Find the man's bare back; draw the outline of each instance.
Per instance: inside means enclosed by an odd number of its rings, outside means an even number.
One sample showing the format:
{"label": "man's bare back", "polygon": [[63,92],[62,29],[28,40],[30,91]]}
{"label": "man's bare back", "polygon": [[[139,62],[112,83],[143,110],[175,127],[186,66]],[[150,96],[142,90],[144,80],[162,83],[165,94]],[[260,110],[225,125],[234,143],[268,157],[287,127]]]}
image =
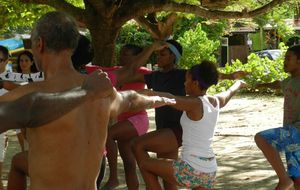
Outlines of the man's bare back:
{"label": "man's bare back", "polygon": [[[28,130],[28,140],[30,148],[29,153],[29,172],[32,179],[32,184],[36,184],[37,189],[41,189],[38,187],[49,187],[49,189],[94,189],[95,176],[97,176],[105,142],[105,137],[109,115],[110,98],[103,98],[103,100],[98,100],[92,103],[91,102],[85,103],[59,119],[42,127]],[[61,85],[61,88],[56,87],[58,92],[66,87],[71,87],[71,84],[54,83],[54,85]],[[74,77],[71,81],[78,81],[77,85],[81,85],[82,77]],[[40,179],[39,176],[47,176],[46,180],[40,180],[35,183],[34,179]],[[45,166],[45,163],[49,163],[48,159],[51,159],[51,164]],[[32,190],[36,187],[32,185]],[[43,168],[43,170],[39,170],[39,168]],[[59,187],[55,187],[55,185],[59,185]],[[56,183],[61,180],[61,183]]]}

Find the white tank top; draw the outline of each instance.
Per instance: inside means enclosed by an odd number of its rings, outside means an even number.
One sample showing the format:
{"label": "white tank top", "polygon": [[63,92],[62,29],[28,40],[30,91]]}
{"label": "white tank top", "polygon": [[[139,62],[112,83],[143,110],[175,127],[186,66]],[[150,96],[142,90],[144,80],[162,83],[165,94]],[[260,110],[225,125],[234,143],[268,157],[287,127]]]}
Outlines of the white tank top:
{"label": "white tank top", "polygon": [[195,169],[204,172],[213,172],[217,170],[217,165],[214,153],[212,147],[212,145],[215,128],[219,114],[219,102],[216,98],[217,104],[215,108],[209,101],[207,96],[202,96],[204,97],[199,97],[203,104],[203,116],[200,120],[196,121],[192,120],[187,117],[186,112],[183,112],[182,116],[180,121],[183,129],[182,144],[182,159]]}

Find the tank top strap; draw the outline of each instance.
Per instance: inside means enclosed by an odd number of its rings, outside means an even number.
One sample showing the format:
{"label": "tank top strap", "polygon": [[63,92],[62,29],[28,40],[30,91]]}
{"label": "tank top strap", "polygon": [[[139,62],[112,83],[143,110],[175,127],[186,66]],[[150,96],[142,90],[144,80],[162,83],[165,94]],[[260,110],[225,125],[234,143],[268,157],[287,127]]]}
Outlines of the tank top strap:
{"label": "tank top strap", "polygon": [[205,96],[200,96],[198,97],[202,100],[203,104],[204,104],[215,109],[219,109],[219,102],[218,98],[214,97],[212,98],[214,98],[216,102],[216,106],[212,105],[209,100],[207,95],[203,95]]}

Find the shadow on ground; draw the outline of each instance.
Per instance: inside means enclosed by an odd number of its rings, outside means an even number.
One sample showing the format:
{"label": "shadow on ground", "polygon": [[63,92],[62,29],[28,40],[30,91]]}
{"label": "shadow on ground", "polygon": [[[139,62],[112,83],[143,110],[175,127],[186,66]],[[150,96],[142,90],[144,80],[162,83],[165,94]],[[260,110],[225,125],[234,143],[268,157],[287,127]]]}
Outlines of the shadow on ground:
{"label": "shadow on ground", "polygon": [[[280,126],[282,118],[282,98],[278,97],[252,98],[254,97],[237,97],[230,101],[228,105],[222,110],[214,139],[214,149],[217,156],[218,166],[217,181],[215,189],[226,190],[269,190],[274,189],[277,183],[277,179],[275,173],[266,161],[261,153],[256,146],[253,140],[253,136],[256,132],[275,126]],[[11,156],[20,150],[19,148],[16,137],[10,133],[9,138],[9,143],[4,164],[4,169],[2,178],[5,186],[7,181],[7,175],[10,164]],[[122,162],[119,156],[118,162],[119,166],[118,167],[120,186],[116,189],[120,190],[127,189],[124,177],[124,174]],[[154,130],[154,111],[150,109],[149,114],[150,118],[151,130]],[[144,190],[145,186],[140,175],[139,176],[141,184],[139,189]],[[104,181],[106,181],[109,170],[107,167],[107,172]]]}

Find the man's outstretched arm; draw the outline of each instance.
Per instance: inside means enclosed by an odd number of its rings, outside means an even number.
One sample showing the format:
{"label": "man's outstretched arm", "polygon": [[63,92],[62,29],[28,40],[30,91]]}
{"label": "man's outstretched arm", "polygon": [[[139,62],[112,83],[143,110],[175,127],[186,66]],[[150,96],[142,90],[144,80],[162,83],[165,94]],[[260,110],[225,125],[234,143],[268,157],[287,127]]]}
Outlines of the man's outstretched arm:
{"label": "man's outstretched arm", "polygon": [[150,96],[143,94],[137,92],[137,91],[132,90],[128,90],[126,91],[122,91],[120,92],[114,91],[114,94],[110,97],[112,97],[113,101],[111,105],[111,110],[110,114],[111,118],[115,118],[117,116],[121,113],[126,112],[135,112],[140,111],[146,109],[155,108],[168,105],[173,105],[177,102],[173,99],[168,98],[164,97],[154,96]]}
{"label": "man's outstretched arm", "polygon": [[0,133],[10,129],[37,127],[43,125],[59,118],[78,106],[82,103],[86,101],[91,101],[108,96],[112,93],[112,86],[109,80],[103,72],[96,71],[96,72],[88,76],[82,87],[78,87],[64,92],[50,93],[46,93],[36,92],[28,94],[13,101],[9,102],[0,102],[0,117],[1,121],[0,128]]}
{"label": "man's outstretched arm", "polygon": [[60,93],[40,93],[36,92],[28,94],[14,101],[10,102],[0,102],[0,118],[1,120],[0,133],[10,129],[24,128],[27,127],[37,127],[45,124],[57,119],[70,111],[88,99],[88,94],[86,90],[78,88],[68,91]]}

